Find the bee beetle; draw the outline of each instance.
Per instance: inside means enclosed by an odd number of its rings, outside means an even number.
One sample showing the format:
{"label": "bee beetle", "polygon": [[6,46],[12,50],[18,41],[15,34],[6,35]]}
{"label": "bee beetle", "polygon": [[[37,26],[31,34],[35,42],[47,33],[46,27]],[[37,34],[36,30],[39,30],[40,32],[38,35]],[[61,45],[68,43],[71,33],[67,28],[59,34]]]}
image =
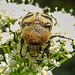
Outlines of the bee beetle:
{"label": "bee beetle", "polygon": [[[50,44],[50,39],[49,41],[51,34],[51,32],[53,24],[52,20],[52,16],[49,15],[44,13],[34,12],[36,13],[29,13],[23,18],[21,24],[22,30],[21,34],[22,32],[21,46],[20,53],[21,57],[23,57],[22,54],[21,50],[22,51],[23,44],[26,43],[27,45],[27,51],[29,51],[30,55],[33,57],[37,57],[39,54],[41,50],[45,50],[49,48]],[[44,49],[42,48],[45,47]]]}
{"label": "bee beetle", "polygon": [[[51,36],[51,32],[53,24],[52,19],[53,17],[49,15],[44,13],[35,12],[33,13],[28,13],[22,20],[21,24],[22,30],[21,35],[22,33],[21,46],[20,53],[21,57],[25,57],[22,55],[22,48],[25,42],[26,45],[27,43],[27,50],[30,54],[32,57],[36,57],[39,56],[39,52],[40,54],[43,49],[43,53],[42,53],[43,55],[45,51],[48,50],[49,46],[50,48],[50,40],[52,37]],[[52,36],[55,37],[57,36]],[[59,35],[58,37],[60,37]]]}

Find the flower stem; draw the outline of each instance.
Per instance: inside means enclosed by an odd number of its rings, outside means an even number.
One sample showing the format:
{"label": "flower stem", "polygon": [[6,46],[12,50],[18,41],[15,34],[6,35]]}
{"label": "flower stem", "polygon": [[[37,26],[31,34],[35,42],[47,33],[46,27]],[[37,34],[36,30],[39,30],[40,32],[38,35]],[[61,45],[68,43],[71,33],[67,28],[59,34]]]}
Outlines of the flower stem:
{"label": "flower stem", "polygon": [[[60,60],[60,64],[62,64],[68,60],[70,59],[66,58],[63,58],[65,59]],[[49,70],[53,69],[55,66],[53,65],[49,67]],[[73,56],[75,55],[75,52],[71,53],[72,57]]]}
{"label": "flower stem", "polygon": [[[68,60],[68,58],[65,58],[60,61],[61,64]],[[73,56],[75,55],[75,52],[71,53],[72,57]]]}
{"label": "flower stem", "polygon": [[4,53],[8,53],[7,52],[5,48],[4,45],[2,45],[2,49]]}

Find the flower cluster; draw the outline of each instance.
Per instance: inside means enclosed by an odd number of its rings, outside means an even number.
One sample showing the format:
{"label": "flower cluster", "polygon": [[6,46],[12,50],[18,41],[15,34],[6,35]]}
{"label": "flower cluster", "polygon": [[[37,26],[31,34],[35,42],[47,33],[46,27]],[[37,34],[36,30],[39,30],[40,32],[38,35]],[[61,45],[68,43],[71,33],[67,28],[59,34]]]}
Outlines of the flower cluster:
{"label": "flower cluster", "polygon": [[6,63],[5,62],[1,62],[0,67],[0,73],[4,73],[4,75],[6,74],[9,75],[11,71],[13,71],[17,70],[17,67],[12,67],[16,64],[16,60],[12,59],[14,60],[12,60],[7,53],[6,55],[5,53]]}
{"label": "flower cluster", "polygon": [[50,69],[48,72],[48,67],[46,66],[45,65],[41,71],[41,73],[37,73],[37,75],[53,75],[52,71]]}
{"label": "flower cluster", "polygon": [[[11,41],[14,37],[14,35],[13,34],[9,32],[9,28],[7,26],[6,31],[7,32],[4,32],[0,33],[1,41],[0,40],[0,45],[5,44],[3,43],[8,43],[8,41]],[[1,30],[0,29],[0,31],[1,31]]]}
{"label": "flower cluster", "polygon": [[18,21],[13,24],[15,25],[11,24],[10,23],[10,27],[11,31],[16,32],[18,32],[20,29],[20,24],[19,26]]}
{"label": "flower cluster", "polygon": [[[33,5],[31,5],[33,1],[28,0],[29,4],[24,4],[25,0],[22,0],[23,3],[21,4],[11,3],[10,0],[9,1],[9,3],[8,4],[5,0],[1,0],[0,3],[0,74],[3,75],[17,74],[31,75],[53,75],[52,70],[56,67],[58,67],[67,60],[71,58],[71,57],[75,55],[75,24],[75,18],[72,14],[71,16],[73,10],[71,8],[70,13],[66,13],[66,12],[62,7],[62,10],[60,11],[57,10],[57,7],[56,7],[54,12],[50,12],[50,10],[51,9],[47,7],[43,9],[39,7],[39,6],[36,2],[35,6]],[[26,56],[23,58],[22,59],[20,55],[21,43],[21,35],[19,34],[18,33],[22,31],[22,30],[19,24],[20,20],[29,12],[44,12],[42,11],[46,9],[48,9],[49,10],[48,14],[51,15],[56,18],[57,22],[56,26],[54,26],[53,27],[51,32],[53,37],[54,35],[55,37],[56,38],[52,38],[50,41],[51,46],[50,46],[47,54],[45,51],[43,59],[41,56],[43,54],[39,54],[39,56],[37,57],[31,57],[30,53],[29,52],[25,52],[27,51],[26,49],[27,45],[24,45],[22,49],[22,54]],[[55,21],[53,18],[53,25],[54,25]],[[43,51],[40,52],[43,53]],[[61,60],[59,59],[60,57],[61,59]],[[62,36],[57,36],[60,35]]]}

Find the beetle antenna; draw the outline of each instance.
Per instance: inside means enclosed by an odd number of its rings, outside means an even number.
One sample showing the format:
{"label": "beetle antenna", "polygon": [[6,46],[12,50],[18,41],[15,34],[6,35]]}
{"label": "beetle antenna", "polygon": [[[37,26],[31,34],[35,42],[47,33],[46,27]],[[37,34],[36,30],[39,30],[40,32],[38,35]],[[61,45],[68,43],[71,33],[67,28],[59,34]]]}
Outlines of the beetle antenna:
{"label": "beetle antenna", "polygon": [[51,15],[51,16],[55,21],[54,27],[57,23],[57,19]]}

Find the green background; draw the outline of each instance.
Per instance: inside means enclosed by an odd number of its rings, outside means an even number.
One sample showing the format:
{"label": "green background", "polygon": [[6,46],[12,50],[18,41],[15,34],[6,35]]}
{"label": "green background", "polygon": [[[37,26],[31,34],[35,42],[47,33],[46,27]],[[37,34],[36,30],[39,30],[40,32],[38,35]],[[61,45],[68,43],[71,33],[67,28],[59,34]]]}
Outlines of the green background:
{"label": "green background", "polygon": [[[34,4],[33,2],[34,5],[37,1],[39,4],[39,6],[43,8],[47,6],[51,8],[51,11],[54,11],[55,7],[58,7],[58,10],[61,10],[61,8],[65,8],[65,9],[68,13],[70,9],[73,9],[74,10],[73,15],[75,15],[75,0],[34,0]],[[73,57],[61,65],[61,67],[56,68],[53,70],[53,74],[56,75],[75,75],[75,56]],[[19,3],[23,2],[20,0],[15,0],[15,2]],[[27,0],[26,1],[25,3],[28,3]]]}

